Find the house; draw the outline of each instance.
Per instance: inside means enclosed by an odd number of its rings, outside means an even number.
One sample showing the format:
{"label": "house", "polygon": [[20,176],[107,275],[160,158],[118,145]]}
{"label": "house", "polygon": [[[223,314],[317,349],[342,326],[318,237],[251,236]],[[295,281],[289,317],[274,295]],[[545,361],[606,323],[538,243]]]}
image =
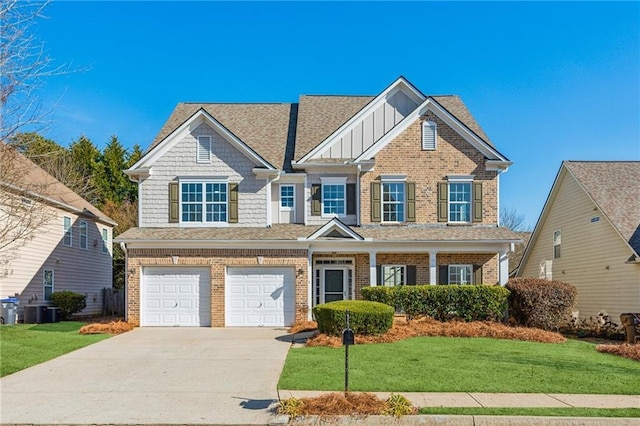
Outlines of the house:
{"label": "house", "polygon": [[619,323],[619,314],[630,312],[640,312],[640,205],[640,161],[564,161],[559,170],[517,273],[521,277],[537,277],[563,281],[575,286],[577,290],[577,308],[580,318],[596,317],[601,311],[608,314],[613,322]]}
{"label": "house", "polygon": [[179,103],[143,157],[126,172],[139,186],[139,225],[116,238],[127,250],[128,321],[141,326],[281,326],[310,318],[312,306],[330,301],[360,298],[363,286],[429,284],[505,284],[509,276],[508,255],[519,238],[513,232],[498,226],[499,177],[512,163],[492,145],[458,96],[426,96],[402,76],[376,96],[301,96],[298,103],[256,104]]}
{"label": "house", "polygon": [[102,288],[112,288],[112,229],[117,224],[99,210],[14,149],[0,142],[0,240],[0,298],[15,297],[19,299],[18,314],[21,319],[25,305],[45,305],[50,303],[52,292],[69,290],[86,295],[86,307],[81,313],[88,314],[100,313],[102,308]]}
{"label": "house", "polygon": [[514,249],[509,255],[510,274],[508,275],[511,277],[517,277],[517,271],[523,256],[526,248],[531,238],[532,232],[528,231],[515,232],[520,238],[523,242],[515,244]]}

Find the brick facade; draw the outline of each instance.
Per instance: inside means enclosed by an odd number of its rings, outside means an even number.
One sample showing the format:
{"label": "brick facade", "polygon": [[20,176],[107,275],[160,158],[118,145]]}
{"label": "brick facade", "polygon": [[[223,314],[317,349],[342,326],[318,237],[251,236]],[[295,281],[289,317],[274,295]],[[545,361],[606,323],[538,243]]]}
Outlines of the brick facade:
{"label": "brick facade", "polygon": [[211,279],[211,327],[225,327],[225,275],[227,266],[290,266],[294,268],[296,277],[295,288],[295,311],[296,321],[307,319],[308,303],[307,250],[280,250],[230,249],[226,250],[214,249],[129,249],[128,254],[127,288],[128,306],[128,321],[136,326],[140,326],[140,288],[142,272],[142,268],[146,266],[209,266]]}

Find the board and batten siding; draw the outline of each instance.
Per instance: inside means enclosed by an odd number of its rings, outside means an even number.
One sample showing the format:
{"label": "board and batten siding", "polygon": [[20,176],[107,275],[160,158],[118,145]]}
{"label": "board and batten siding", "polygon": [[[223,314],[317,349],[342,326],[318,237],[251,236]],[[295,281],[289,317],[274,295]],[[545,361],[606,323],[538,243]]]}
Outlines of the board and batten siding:
{"label": "board and batten siding", "polygon": [[398,91],[392,95],[383,103],[372,111],[357,123],[345,134],[329,148],[320,154],[320,158],[355,158],[360,155],[394,127],[412,111],[418,105],[412,100],[402,91]]}
{"label": "board and batten siding", "polygon": [[[528,259],[521,272],[521,276],[540,277],[541,265],[550,265],[553,279],[566,282],[576,287],[578,293],[576,310],[579,310],[580,319],[596,315],[602,311],[606,311],[615,323],[620,323],[619,314],[625,312],[640,312],[640,265],[625,263],[633,253],[625,241],[570,174],[563,170],[555,198],[551,202],[551,207],[535,241]],[[553,235],[556,230],[561,230],[561,257],[553,260]],[[632,206],[620,206],[624,208],[632,208]]]}
{"label": "board and batten siding", "polygon": [[[266,179],[258,179],[253,172],[254,163],[207,124],[201,124],[173,147],[152,165],[151,176],[140,183],[140,227],[180,227],[181,223],[169,223],[168,183],[179,178],[200,179],[221,178],[238,183],[238,211],[239,219],[237,224],[229,224],[229,226],[265,226],[267,202],[266,197]],[[210,163],[196,163],[197,137],[202,135],[211,136],[212,154]],[[204,227],[212,224],[203,224]]]}
{"label": "board and batten siding", "polygon": [[[54,271],[54,291],[68,290],[87,295],[86,307],[82,314],[98,314],[102,312],[102,301],[101,288],[112,288],[112,227],[51,207],[50,220],[36,231],[29,242],[13,251],[7,265],[2,265],[0,276],[0,297],[4,298],[19,293],[19,315],[25,304],[44,304],[43,274],[45,269]],[[72,247],[63,245],[64,227],[64,216],[71,218],[72,228]],[[87,221],[88,239],[87,250],[80,248],[80,221]],[[107,253],[102,252],[102,229],[108,229]]]}

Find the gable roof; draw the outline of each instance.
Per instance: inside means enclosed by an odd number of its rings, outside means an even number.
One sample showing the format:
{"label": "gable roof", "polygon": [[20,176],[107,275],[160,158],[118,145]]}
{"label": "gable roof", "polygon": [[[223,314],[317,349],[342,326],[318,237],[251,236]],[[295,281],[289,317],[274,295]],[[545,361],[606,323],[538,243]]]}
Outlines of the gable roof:
{"label": "gable roof", "polygon": [[147,151],[147,153],[151,151],[168,136],[201,109],[205,111],[250,148],[275,167],[283,169],[288,143],[292,146],[294,142],[297,104],[285,103],[250,103],[246,104],[218,103],[180,103],[175,108]]}
{"label": "gable roof", "polygon": [[606,216],[622,237],[632,248],[636,253],[640,255],[640,185],[640,161],[564,161],[563,166],[567,169],[598,207]]}
{"label": "gable roof", "polygon": [[11,181],[0,181],[0,185],[13,192],[23,192],[31,198],[43,198],[45,202],[56,207],[84,217],[89,217],[109,226],[117,226],[114,221],[86,200],[52,176],[43,169],[13,148],[0,141],[0,157],[5,161],[11,161],[11,167],[19,176],[20,183]]}

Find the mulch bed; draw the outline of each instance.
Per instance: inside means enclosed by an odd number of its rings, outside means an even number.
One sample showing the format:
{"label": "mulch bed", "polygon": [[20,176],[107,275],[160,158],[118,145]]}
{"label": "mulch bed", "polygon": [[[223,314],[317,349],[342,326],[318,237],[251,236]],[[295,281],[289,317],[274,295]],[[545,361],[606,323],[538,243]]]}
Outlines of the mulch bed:
{"label": "mulch bed", "polygon": [[640,343],[630,344],[625,343],[623,344],[613,344],[599,345],[595,348],[599,352],[612,354],[638,361],[640,361]]}
{"label": "mulch bed", "polygon": [[84,326],[80,328],[79,333],[82,334],[109,334],[114,335],[123,333],[132,330],[134,326],[126,322],[120,320],[112,321],[114,320],[109,321],[102,319],[97,322],[92,323]]}
{"label": "mulch bed", "polygon": [[[441,336],[446,337],[482,337],[551,343],[563,343],[567,339],[560,334],[533,328],[515,327],[493,322],[464,322],[460,321],[440,322],[427,317],[410,321],[406,321],[400,318],[396,318],[392,327],[386,334],[374,336],[356,336],[356,344],[377,343],[390,343],[414,337]],[[342,346],[342,337],[318,334],[307,341],[307,346],[323,346],[338,347]],[[307,323],[306,328],[311,327]]]}

